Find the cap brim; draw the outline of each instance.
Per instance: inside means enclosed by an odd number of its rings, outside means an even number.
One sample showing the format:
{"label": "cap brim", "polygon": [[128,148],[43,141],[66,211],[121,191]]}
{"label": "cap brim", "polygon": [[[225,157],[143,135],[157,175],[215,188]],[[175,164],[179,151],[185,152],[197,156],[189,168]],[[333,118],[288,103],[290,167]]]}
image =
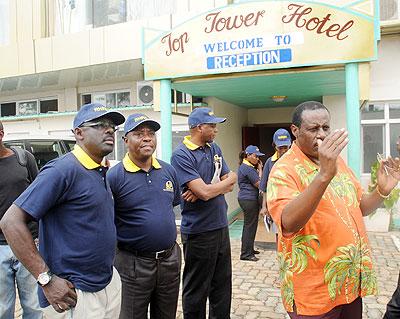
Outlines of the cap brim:
{"label": "cap brim", "polygon": [[116,126],[123,124],[125,121],[125,117],[120,113],[116,111],[106,111],[108,112],[104,113],[101,115],[90,120],[90,121],[101,118],[106,118],[111,120]]}
{"label": "cap brim", "polygon": [[209,121],[208,121],[205,123],[203,124],[215,124],[222,123],[226,121],[226,118],[222,118],[216,117],[215,118]]}
{"label": "cap brim", "polygon": [[149,125],[154,131],[158,131],[161,127],[159,123],[155,121],[150,119],[147,119],[140,122],[135,126],[129,130],[125,132],[125,135],[137,128],[139,126],[145,123]]}
{"label": "cap brim", "polygon": [[253,154],[256,154],[258,156],[264,156],[265,154],[260,152],[256,152]]}
{"label": "cap brim", "polygon": [[287,141],[283,142],[279,143],[280,142],[276,143],[274,144],[278,147],[283,146],[291,146],[292,143]]}

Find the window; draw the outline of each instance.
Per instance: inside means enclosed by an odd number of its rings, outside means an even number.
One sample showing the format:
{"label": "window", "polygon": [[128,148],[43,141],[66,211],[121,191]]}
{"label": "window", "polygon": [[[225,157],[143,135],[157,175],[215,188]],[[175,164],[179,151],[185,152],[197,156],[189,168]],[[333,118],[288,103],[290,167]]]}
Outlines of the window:
{"label": "window", "polygon": [[125,22],[127,21],[127,0],[56,0],[55,29],[55,35],[64,34],[77,32],[93,28]]}
{"label": "window", "polygon": [[396,20],[400,19],[400,4],[399,0],[381,0],[380,3],[380,20],[383,21],[387,21]]}
{"label": "window", "polygon": [[0,116],[9,116],[22,115],[20,116],[29,115],[35,115],[40,113],[57,112],[58,110],[58,99],[51,99],[47,98],[45,99],[33,100],[2,103],[0,105]]}
{"label": "window", "polygon": [[8,0],[0,0],[0,46],[9,44],[10,28],[10,1]]}
{"label": "window", "polygon": [[363,156],[363,173],[370,173],[370,167],[376,160],[377,152],[385,155],[394,157],[399,156],[397,149],[396,143],[400,133],[400,101],[391,101],[389,102],[372,102],[367,104],[361,111],[362,138]]}
{"label": "window", "polygon": [[58,100],[56,99],[51,99],[47,100],[41,100],[40,103],[40,113],[57,112],[58,110]]}
{"label": "window", "polygon": [[0,116],[4,117],[5,116],[15,116],[16,114],[16,104],[15,102],[12,102],[8,103],[2,103],[0,106]]}
{"label": "window", "polygon": [[37,100],[32,100],[34,101],[29,101],[17,102],[17,115],[27,115],[38,114],[38,105]]}
{"label": "window", "polygon": [[130,91],[122,91],[120,92],[98,92],[90,94],[81,94],[81,100],[82,104],[93,103],[99,103],[104,105],[110,108],[131,106],[130,99]]}
{"label": "window", "polygon": [[127,12],[126,4],[126,0],[93,0],[93,27],[98,27],[115,24],[123,22],[126,22]]}

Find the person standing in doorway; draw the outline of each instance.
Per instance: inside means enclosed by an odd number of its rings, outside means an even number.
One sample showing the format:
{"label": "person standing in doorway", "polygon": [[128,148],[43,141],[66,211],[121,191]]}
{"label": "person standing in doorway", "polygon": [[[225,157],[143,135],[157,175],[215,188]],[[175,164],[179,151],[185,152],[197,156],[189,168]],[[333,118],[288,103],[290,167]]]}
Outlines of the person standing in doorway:
{"label": "person standing in doorway", "polygon": [[232,287],[231,279],[232,275],[230,242],[227,215],[227,204],[223,195],[232,191],[237,179],[236,174],[230,171],[223,157],[220,147],[213,142],[217,134],[217,124],[225,122],[225,118],[216,117],[210,108],[195,108],[189,116],[188,121],[190,133],[172,154],[171,163],[177,171],[178,180],[185,194],[188,190],[199,199],[195,200],[184,200],[182,206],[182,215],[181,230],[185,264],[183,274],[183,313],[185,319],[201,319],[206,318],[206,307],[207,297],[209,301],[209,318],[230,318]]}
{"label": "person standing in doorway", "polygon": [[[39,304],[37,293],[37,285],[35,279],[18,259],[14,255],[3,234],[0,229],[0,318],[7,319],[14,319],[15,315],[16,289],[17,287],[20,302],[23,312],[22,319],[42,319],[42,314]],[[4,136],[4,127],[0,120],[0,172],[1,176],[0,189],[0,220],[16,198],[25,190],[38,174],[38,168],[35,160],[32,154],[27,151],[21,149],[20,152],[5,147],[2,141]],[[28,226],[32,238],[37,241],[38,231],[37,222],[32,222]],[[20,156],[25,158],[19,158]]]}
{"label": "person standing in doorway", "polygon": [[248,145],[245,150],[241,152],[239,156],[240,160],[240,165],[238,171],[238,187],[239,185],[238,201],[244,215],[244,226],[243,224],[241,251],[240,259],[250,261],[258,261],[258,258],[254,255],[260,253],[254,249],[254,242],[257,230],[259,212],[260,208],[259,201],[259,189],[260,179],[262,175],[262,163],[259,157],[266,154],[261,153],[258,147],[253,145]]}
{"label": "person standing in doorway", "polygon": [[273,156],[268,158],[264,165],[263,172],[261,180],[259,184],[259,188],[262,193],[262,206],[260,212],[261,215],[267,216],[271,223],[271,229],[275,234],[277,242],[278,236],[278,230],[275,224],[271,218],[267,206],[267,198],[266,194],[267,190],[267,186],[269,175],[273,166],[279,158],[281,158],[289,149],[292,143],[290,134],[286,129],[280,128],[274,133],[273,138],[273,145],[275,152]]}
{"label": "person standing in doorway", "polygon": [[[40,286],[38,290],[40,304],[46,317],[58,319],[114,319],[119,317],[121,296],[121,284],[119,274],[113,267],[116,242],[116,230],[114,222],[114,204],[110,187],[106,181],[106,167],[101,166],[102,159],[113,151],[116,126],[125,122],[122,114],[109,110],[101,104],[94,103],[83,105],[73,120],[73,127],[76,143],[73,151],[45,165],[35,180],[14,202],[0,221],[0,226],[10,246],[17,257],[37,280]],[[39,230],[39,254],[26,224],[33,220],[40,221]]]}
{"label": "person standing in doorway", "polygon": [[125,134],[124,139],[128,152],[122,161],[112,168],[107,174],[107,178],[114,196],[118,246],[115,265],[121,276],[122,282],[122,302],[120,319],[147,318],[148,310],[150,304],[150,319],[176,319],[176,314],[179,290],[181,261],[181,250],[176,241],[177,234],[173,207],[180,204],[181,196],[180,189],[175,170],[170,164],[157,159],[153,156],[157,145],[156,131],[160,129],[159,123],[142,114],[136,113],[128,117],[124,127]]}

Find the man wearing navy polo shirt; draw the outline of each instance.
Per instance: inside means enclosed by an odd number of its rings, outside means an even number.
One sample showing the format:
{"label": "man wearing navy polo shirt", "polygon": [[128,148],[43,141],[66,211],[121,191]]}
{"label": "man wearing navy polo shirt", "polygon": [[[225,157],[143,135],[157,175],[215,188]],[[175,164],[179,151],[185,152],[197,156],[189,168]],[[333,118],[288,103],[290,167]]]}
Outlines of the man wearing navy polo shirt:
{"label": "man wearing navy polo shirt", "polygon": [[115,266],[121,275],[122,283],[122,302],[120,319],[147,318],[148,308],[150,304],[150,318],[155,319],[171,319],[176,318],[177,303],[179,291],[181,260],[181,251],[176,242],[177,234],[173,207],[180,203],[180,189],[175,170],[171,165],[153,157],[157,145],[156,131],[160,129],[160,124],[143,114],[131,114],[125,124],[125,134],[124,139],[128,152],[122,162],[113,167],[106,176],[110,186],[115,200],[115,221],[117,229],[118,248],[115,262]]}
{"label": "man wearing navy polo shirt", "polygon": [[184,318],[194,318],[199,319],[206,318],[206,302],[209,298],[209,318],[230,318],[231,296],[232,292],[231,275],[231,255],[227,216],[227,204],[223,195],[232,191],[237,178],[236,174],[230,171],[223,158],[221,150],[213,141],[218,131],[216,125],[227,120],[215,116],[210,108],[196,108],[189,116],[188,121],[190,132],[190,136],[185,137],[182,144],[177,147],[172,156],[171,162],[177,172],[179,182],[184,191],[190,191],[199,199],[195,200],[184,200],[182,204],[182,213],[181,232],[185,262],[183,277],[183,306]]}
{"label": "man wearing navy polo shirt", "polygon": [[[0,224],[2,230],[15,255],[33,275],[37,279],[40,304],[47,318],[78,318],[93,319],[106,318],[113,319],[118,317],[120,311],[121,283],[117,271],[113,269],[113,261],[115,253],[116,233],[114,221],[114,208],[111,190],[105,179],[106,168],[101,166],[102,159],[113,150],[115,126],[124,123],[124,116],[118,112],[108,111],[102,104],[86,104],[80,110],[73,121],[73,130],[76,140],[76,145],[73,151],[45,165],[35,180],[7,211]],[[26,224],[32,220],[39,221],[39,255]]]}

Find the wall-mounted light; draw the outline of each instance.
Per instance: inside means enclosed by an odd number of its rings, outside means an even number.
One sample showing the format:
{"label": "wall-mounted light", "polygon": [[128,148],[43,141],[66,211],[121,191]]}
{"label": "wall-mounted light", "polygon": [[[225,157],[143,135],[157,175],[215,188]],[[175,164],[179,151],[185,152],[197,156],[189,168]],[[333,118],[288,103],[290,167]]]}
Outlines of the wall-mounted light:
{"label": "wall-mounted light", "polygon": [[275,102],[279,103],[285,101],[287,98],[287,96],[279,95],[273,95],[275,96],[271,96],[271,99]]}

